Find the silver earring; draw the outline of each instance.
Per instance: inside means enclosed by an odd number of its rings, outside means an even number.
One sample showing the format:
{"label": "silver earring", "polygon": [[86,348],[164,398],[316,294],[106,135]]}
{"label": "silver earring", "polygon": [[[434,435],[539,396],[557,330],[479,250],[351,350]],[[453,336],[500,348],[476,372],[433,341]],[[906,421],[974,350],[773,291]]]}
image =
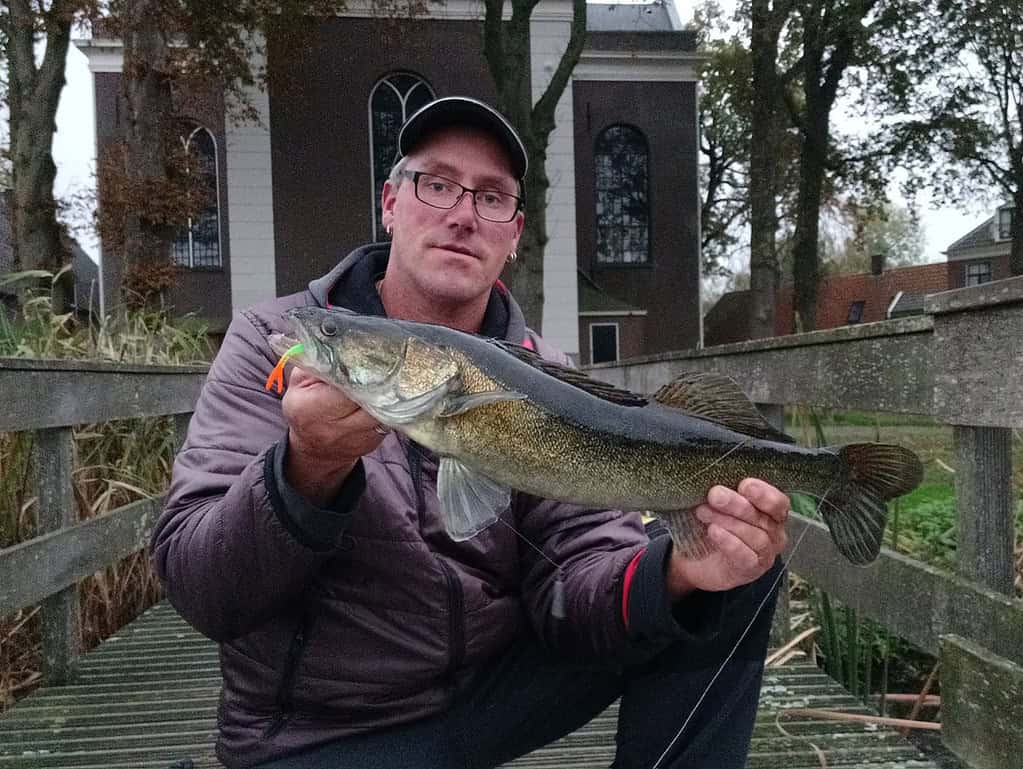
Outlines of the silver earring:
{"label": "silver earring", "polygon": [[387,235],[390,237],[392,233],[393,226],[389,225],[385,228],[385,230]]}
{"label": "silver earring", "polygon": [[510,264],[515,262],[517,259],[517,253],[516,251],[512,251],[507,258],[507,262]]}

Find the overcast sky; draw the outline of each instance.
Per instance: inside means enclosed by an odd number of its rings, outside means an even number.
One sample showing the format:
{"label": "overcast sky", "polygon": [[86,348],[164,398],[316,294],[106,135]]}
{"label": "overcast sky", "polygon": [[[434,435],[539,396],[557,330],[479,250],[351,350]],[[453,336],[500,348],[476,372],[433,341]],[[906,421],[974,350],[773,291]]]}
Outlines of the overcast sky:
{"label": "overcast sky", "polygon": [[[72,45],[68,54],[67,85],[62,94],[57,117],[57,131],[54,144],[54,155],[58,170],[55,191],[61,197],[83,188],[93,188],[95,184],[95,122],[92,91],[92,81],[85,56]],[[991,212],[982,205],[966,211],[947,208],[932,209],[927,198],[921,198],[918,202],[924,233],[926,238],[925,253],[927,261],[942,261],[944,257],[941,252],[949,245],[989,216]],[[693,3],[682,0],[674,0],[683,20],[691,19]],[[97,251],[96,242],[80,235],[83,247],[95,257]],[[729,4],[730,0],[724,0],[723,4]]]}

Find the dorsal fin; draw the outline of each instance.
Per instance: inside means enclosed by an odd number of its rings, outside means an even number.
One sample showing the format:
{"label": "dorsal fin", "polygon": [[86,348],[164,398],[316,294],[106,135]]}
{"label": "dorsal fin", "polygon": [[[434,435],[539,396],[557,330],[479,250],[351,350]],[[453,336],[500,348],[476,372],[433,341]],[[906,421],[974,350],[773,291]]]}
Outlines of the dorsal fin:
{"label": "dorsal fin", "polygon": [[764,418],[734,380],[724,375],[706,372],[686,372],[654,393],[653,400],[667,407],[678,409],[707,420],[715,422],[729,429],[754,437],[778,442],[795,443],[794,439],[770,425]]}
{"label": "dorsal fin", "polygon": [[573,368],[547,360],[535,352],[523,346],[510,342],[499,340],[489,340],[525,363],[545,373],[601,399],[623,406],[636,407],[646,406],[649,402],[647,398],[630,391],[618,388],[606,383],[596,380]]}

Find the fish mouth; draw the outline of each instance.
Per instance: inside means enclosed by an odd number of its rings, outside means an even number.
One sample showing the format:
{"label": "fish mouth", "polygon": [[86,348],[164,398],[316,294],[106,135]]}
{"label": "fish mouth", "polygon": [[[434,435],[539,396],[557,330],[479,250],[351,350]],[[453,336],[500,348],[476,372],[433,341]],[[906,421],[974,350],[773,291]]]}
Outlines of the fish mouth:
{"label": "fish mouth", "polygon": [[275,355],[282,356],[289,350],[296,345],[302,343],[295,337],[280,333],[273,333],[268,338],[268,344]]}

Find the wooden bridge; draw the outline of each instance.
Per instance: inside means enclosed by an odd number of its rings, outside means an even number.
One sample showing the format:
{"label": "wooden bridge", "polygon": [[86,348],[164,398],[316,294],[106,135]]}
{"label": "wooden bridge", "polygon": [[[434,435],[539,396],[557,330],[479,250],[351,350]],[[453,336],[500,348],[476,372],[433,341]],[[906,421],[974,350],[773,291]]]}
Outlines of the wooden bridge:
{"label": "wooden bridge", "polygon": [[[730,375],[775,417],[785,403],[931,416],[953,427],[957,457],[958,571],[953,574],[886,550],[871,568],[854,568],[836,555],[822,526],[797,516],[792,531],[808,531],[792,560],[792,570],[942,661],[942,738],[975,769],[1021,769],[1023,759],[1023,603],[1012,598],[1013,516],[1011,430],[1023,424],[1023,277],[931,297],[927,316],[631,361],[628,365],[595,367],[593,375],[640,392],[650,392],[683,370],[715,370]],[[219,678],[215,645],[191,630],[167,604],[159,604],[87,655],[79,655],[77,583],[97,570],[145,546],[162,500],[145,500],[86,521],[76,521],[72,483],[72,425],[172,414],[180,436],[200,388],[204,370],[0,359],[0,387],[7,408],[0,414],[0,431],[34,431],[38,537],[0,552],[0,616],[27,606],[41,605],[47,685],[25,698],[0,719],[0,768],[216,767],[212,752]],[[931,769],[935,766],[892,729],[857,722],[784,717],[790,708],[821,708],[864,714],[869,710],[811,664],[803,663],[768,669],[749,763],[750,769],[840,767]],[[613,755],[614,709],[578,732],[513,764],[517,767],[604,767]]]}

